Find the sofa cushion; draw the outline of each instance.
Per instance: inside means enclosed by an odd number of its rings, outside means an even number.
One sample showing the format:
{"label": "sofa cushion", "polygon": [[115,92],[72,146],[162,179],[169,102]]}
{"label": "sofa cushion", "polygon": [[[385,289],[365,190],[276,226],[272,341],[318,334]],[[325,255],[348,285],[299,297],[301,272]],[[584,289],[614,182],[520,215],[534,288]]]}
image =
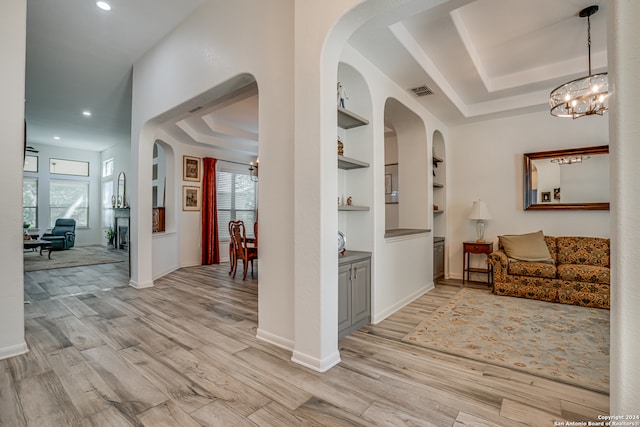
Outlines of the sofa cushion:
{"label": "sofa cushion", "polygon": [[581,305],[581,306],[601,308],[606,309],[610,309],[610,289],[609,285],[593,283],[585,283],[571,282],[558,289],[558,302],[566,304]]}
{"label": "sofa cushion", "polygon": [[557,247],[558,255],[557,262],[560,264],[586,264],[595,266],[610,267],[610,246],[609,239],[590,237],[572,237],[564,236],[562,237],[557,237]]}
{"label": "sofa cushion", "polygon": [[508,266],[508,275],[527,276],[545,278],[555,278],[557,273],[555,264],[549,263],[519,261],[511,261]]}
{"label": "sofa cushion", "polygon": [[554,261],[549,251],[542,231],[519,235],[508,235],[498,236],[500,245],[505,251],[509,258],[522,261],[543,262],[547,262],[551,263]]}
{"label": "sofa cushion", "polygon": [[545,235],[544,238],[546,244],[554,263],[557,263],[557,248],[556,237],[554,236],[549,236]]}
{"label": "sofa cushion", "polygon": [[553,302],[557,302],[558,298],[558,292],[559,282],[546,279],[527,276],[511,276],[508,283],[494,283],[494,293],[497,295],[505,295],[528,298]]}
{"label": "sofa cushion", "polygon": [[559,264],[557,270],[559,279],[580,282],[584,282],[604,284],[610,284],[610,269],[607,267],[596,266],[581,264]]}

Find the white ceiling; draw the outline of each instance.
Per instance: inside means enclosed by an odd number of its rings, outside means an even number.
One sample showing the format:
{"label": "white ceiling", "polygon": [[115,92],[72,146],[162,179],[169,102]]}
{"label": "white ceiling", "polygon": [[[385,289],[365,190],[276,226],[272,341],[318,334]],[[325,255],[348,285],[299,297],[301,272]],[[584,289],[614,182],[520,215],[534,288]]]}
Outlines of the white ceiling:
{"label": "white ceiling", "polygon": [[[402,88],[408,89],[427,84],[436,94],[418,98],[419,102],[448,124],[526,111],[546,110],[550,90],[567,81],[587,74],[587,21],[576,14],[583,8],[596,3],[601,10],[592,17],[592,72],[606,71],[606,1],[599,0],[449,0],[436,7],[407,16],[376,20],[358,29],[349,42]],[[101,150],[122,141],[130,141],[131,69],[134,62],[205,0],[111,0],[113,11],[105,12],[96,7],[93,0],[28,0],[27,35],[26,113],[29,144],[57,144],[69,147]],[[253,89],[230,97],[217,97],[192,113],[180,115],[166,122],[163,130],[173,138],[246,154],[257,152],[257,93]],[[90,119],[81,115],[86,108],[92,112]]]}
{"label": "white ceiling", "polygon": [[[204,0],[108,0],[113,7],[109,13],[96,7],[94,0],[27,0],[27,38],[25,115],[27,120],[27,137],[30,144],[56,144],[80,149],[101,150],[120,142],[130,140],[131,94],[131,78],[132,64],[194,10]],[[83,110],[90,110],[93,115],[89,118],[82,115]],[[53,140],[54,136],[61,137],[59,141]]]}

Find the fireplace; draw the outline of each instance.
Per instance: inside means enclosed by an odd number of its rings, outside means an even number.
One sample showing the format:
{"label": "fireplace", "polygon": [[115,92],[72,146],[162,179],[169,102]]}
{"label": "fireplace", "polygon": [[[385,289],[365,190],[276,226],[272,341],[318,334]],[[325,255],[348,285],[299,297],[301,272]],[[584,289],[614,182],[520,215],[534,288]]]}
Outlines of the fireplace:
{"label": "fireplace", "polygon": [[114,208],[114,225],[113,227],[116,233],[115,240],[115,248],[118,249],[128,250],[130,242],[130,234],[129,230],[130,222],[130,208]]}
{"label": "fireplace", "polygon": [[123,249],[128,250],[129,244],[129,227],[127,226],[118,226],[118,249]]}

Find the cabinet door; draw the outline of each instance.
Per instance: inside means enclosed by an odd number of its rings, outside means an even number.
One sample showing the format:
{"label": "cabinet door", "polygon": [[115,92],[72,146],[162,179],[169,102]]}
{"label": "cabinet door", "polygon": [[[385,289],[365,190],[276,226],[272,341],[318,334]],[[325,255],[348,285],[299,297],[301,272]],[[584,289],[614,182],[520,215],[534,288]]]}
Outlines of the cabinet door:
{"label": "cabinet door", "polygon": [[364,260],[352,264],[352,276],[351,289],[352,303],[351,301],[352,310],[351,319],[352,325],[369,323],[370,319],[371,306],[370,299],[370,278],[371,274],[370,269],[370,260]]}
{"label": "cabinet door", "polygon": [[433,259],[434,280],[444,276],[444,244],[439,243],[434,245]]}
{"label": "cabinet door", "polygon": [[347,328],[351,326],[351,283],[350,279],[351,273],[351,265],[349,264],[339,266],[338,283],[338,329],[339,333]]}

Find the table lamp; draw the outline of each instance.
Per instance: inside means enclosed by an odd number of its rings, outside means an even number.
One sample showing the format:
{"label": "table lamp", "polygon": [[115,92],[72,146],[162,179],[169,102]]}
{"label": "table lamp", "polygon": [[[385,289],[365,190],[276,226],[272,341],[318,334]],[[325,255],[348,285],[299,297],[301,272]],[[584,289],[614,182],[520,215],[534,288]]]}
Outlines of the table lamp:
{"label": "table lamp", "polygon": [[477,239],[476,242],[479,243],[485,243],[484,236],[485,226],[486,220],[492,219],[491,215],[486,204],[482,200],[478,200],[473,202],[471,212],[468,218],[477,221],[476,226]]}

